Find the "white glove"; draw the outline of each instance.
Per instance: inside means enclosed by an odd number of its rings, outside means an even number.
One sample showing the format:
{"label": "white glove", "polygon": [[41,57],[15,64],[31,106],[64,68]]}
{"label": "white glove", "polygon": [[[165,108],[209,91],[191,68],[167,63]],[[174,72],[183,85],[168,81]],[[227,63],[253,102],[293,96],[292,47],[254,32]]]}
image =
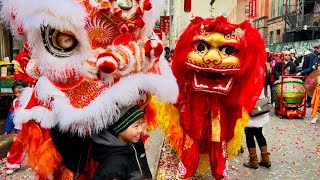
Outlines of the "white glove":
{"label": "white glove", "polygon": [[301,76],[301,72],[300,72],[295,75],[300,76]]}
{"label": "white glove", "polygon": [[279,76],[279,80],[283,79],[282,78],[282,76]]}

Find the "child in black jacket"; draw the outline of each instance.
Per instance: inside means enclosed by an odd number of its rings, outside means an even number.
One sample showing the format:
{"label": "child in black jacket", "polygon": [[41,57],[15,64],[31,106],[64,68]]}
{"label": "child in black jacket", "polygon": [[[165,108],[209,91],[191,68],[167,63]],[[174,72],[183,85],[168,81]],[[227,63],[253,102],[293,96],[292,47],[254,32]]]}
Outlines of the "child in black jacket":
{"label": "child in black jacket", "polygon": [[144,121],[143,118],[144,114],[142,109],[137,105],[129,108],[120,118],[120,119],[111,126],[103,130],[98,134],[93,136],[93,158],[99,162],[99,165],[95,172],[93,179],[96,180],[123,180],[129,179],[133,180],[148,179],[152,179],[151,173],[148,165],[144,146],[141,140],[141,134],[143,130],[143,125]]}

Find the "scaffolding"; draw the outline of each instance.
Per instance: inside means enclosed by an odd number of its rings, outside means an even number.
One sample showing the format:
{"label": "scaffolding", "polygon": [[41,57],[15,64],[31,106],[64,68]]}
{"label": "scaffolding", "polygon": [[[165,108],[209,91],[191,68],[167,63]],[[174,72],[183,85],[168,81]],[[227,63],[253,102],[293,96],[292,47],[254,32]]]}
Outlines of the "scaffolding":
{"label": "scaffolding", "polygon": [[309,40],[320,39],[320,16],[315,14],[314,9],[318,2],[320,6],[319,0],[297,0],[295,5],[289,5],[290,0],[286,0],[283,5],[283,14],[282,16],[285,22],[284,34],[283,38],[284,42],[291,42]]}

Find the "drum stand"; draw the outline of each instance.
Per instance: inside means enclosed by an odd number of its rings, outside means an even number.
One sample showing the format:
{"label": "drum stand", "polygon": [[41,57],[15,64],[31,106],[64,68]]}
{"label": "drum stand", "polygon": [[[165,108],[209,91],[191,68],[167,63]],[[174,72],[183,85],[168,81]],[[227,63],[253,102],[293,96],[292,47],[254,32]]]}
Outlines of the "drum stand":
{"label": "drum stand", "polygon": [[[284,100],[283,91],[283,87],[284,83],[283,79],[286,78],[301,78],[305,79],[307,77],[305,76],[288,75],[284,74],[284,61],[282,57],[282,76],[281,80],[280,89],[279,104],[278,106],[275,106],[275,112],[279,117],[281,119],[285,116],[289,118],[290,119],[292,119],[297,116],[300,115],[301,119],[302,118],[306,115],[306,99],[307,95],[306,94],[306,90],[304,93],[304,98],[302,103],[296,103],[294,104],[290,103],[290,104],[285,102]],[[291,109],[295,109],[294,111]],[[302,110],[300,109],[303,108]]]}

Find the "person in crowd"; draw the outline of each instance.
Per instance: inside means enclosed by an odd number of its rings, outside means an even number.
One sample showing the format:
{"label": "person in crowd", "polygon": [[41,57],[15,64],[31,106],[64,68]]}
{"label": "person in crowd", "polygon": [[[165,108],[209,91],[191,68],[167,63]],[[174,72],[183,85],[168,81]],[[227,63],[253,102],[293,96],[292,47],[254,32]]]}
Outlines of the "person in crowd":
{"label": "person in crowd", "polygon": [[20,129],[21,129],[21,125],[17,124],[14,124],[13,120],[16,109],[20,107],[20,103],[19,99],[24,88],[28,86],[29,85],[25,82],[21,80],[18,80],[13,83],[12,87],[12,91],[13,91],[15,97],[12,103],[6,120],[4,132],[4,136],[10,134],[13,130],[15,135],[14,136],[13,143],[7,155],[7,160],[6,167],[7,169],[5,173],[9,175],[14,173],[16,170],[20,169],[21,163],[22,163],[25,156],[25,150],[22,143],[21,139],[18,134]]}
{"label": "person in crowd", "polygon": [[171,52],[169,47],[166,47],[164,48],[165,54],[164,56],[165,58],[168,62],[171,68],[172,61],[172,57],[173,51],[172,49]]}
{"label": "person in crowd", "polygon": [[267,57],[266,68],[267,69],[265,77],[264,91],[264,95],[267,97],[269,96],[268,93],[268,85],[270,89],[270,101],[272,105],[274,101],[272,93],[273,91],[273,86],[274,80],[275,82],[274,75],[272,73],[272,69],[273,69],[277,61],[276,57],[275,59],[274,57],[270,51],[269,48],[266,48]]}
{"label": "person in crowd", "polygon": [[301,53],[297,53],[297,61],[299,64],[297,66],[297,71],[300,72],[301,72],[302,68],[302,64],[303,56],[305,56]]}
{"label": "person in crowd", "polygon": [[[291,56],[290,51],[283,51],[282,54],[283,54],[284,66],[284,74],[296,74],[297,72],[295,62],[294,64],[291,60]],[[280,61],[275,64],[275,66],[272,72],[276,80],[280,79],[280,78],[282,75],[282,62]]]}
{"label": "person in crowd", "polygon": [[[260,165],[267,168],[271,168],[271,163],[267,146],[267,143],[262,131],[263,126],[270,122],[270,116],[269,111],[265,113],[257,116],[251,117],[249,115],[249,121],[245,129],[245,134],[247,147],[249,152],[249,161],[243,163],[244,166],[249,168],[258,169]],[[258,144],[261,152],[261,160],[259,163],[258,158],[256,151],[256,145],[254,137],[255,138],[256,138]],[[261,94],[259,98],[263,98]]]}
{"label": "person in crowd", "polygon": [[[316,44],[314,48],[315,48],[315,52],[314,53],[310,53],[307,51],[305,51],[305,54],[302,67],[302,71],[296,74],[299,76],[301,75],[303,76],[307,76],[315,70],[319,69],[318,68],[318,58],[316,50],[319,45],[320,48],[320,44]],[[312,98],[308,96],[307,97],[307,106],[308,108],[311,107],[311,102]],[[320,52],[317,53],[320,54]]]}
{"label": "person in crowd", "polygon": [[296,56],[296,50],[294,49],[290,49],[291,61],[295,63],[298,68],[300,62],[298,60]]}
{"label": "person in crowd", "polygon": [[[301,59],[300,67],[301,65],[301,70],[300,73],[302,71],[302,67],[304,63],[305,56],[306,56],[311,53],[313,53],[311,51],[307,49],[308,50],[305,50]],[[297,75],[299,75],[298,72]]]}
{"label": "person in crowd", "polygon": [[93,180],[134,179],[152,179],[152,177],[147,161],[144,145],[141,139],[144,125],[144,118],[143,120],[144,112],[137,104],[133,106],[124,108],[120,110],[120,118],[112,125],[93,136],[93,158],[100,163],[94,174]]}
{"label": "person in crowd", "polygon": [[165,59],[169,61],[171,58],[170,48],[169,47],[165,47],[164,49],[165,53],[164,58],[165,56]]}

